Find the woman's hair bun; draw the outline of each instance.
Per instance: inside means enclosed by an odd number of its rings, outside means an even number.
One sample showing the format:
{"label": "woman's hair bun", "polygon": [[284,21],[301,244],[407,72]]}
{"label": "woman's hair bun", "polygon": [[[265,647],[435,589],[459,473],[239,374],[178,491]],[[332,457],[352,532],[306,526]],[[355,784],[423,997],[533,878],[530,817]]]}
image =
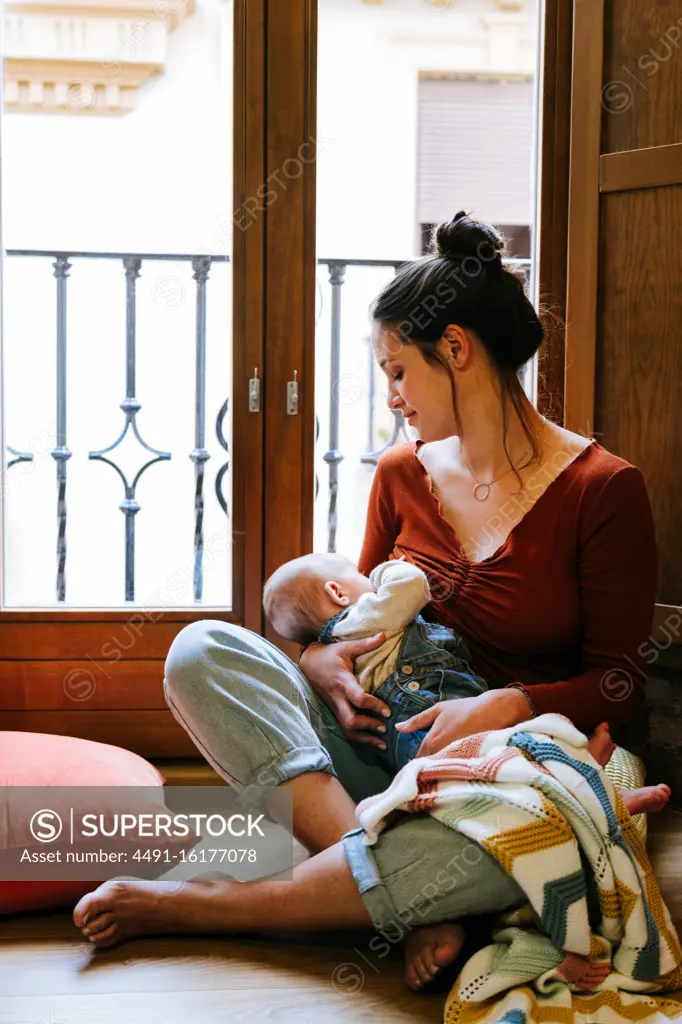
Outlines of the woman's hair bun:
{"label": "woman's hair bun", "polygon": [[492,261],[501,262],[501,256],[505,250],[505,240],[491,225],[476,221],[469,216],[464,211],[460,211],[449,221],[436,226],[433,233],[432,249],[439,257],[456,260],[468,257],[475,257],[484,261]]}

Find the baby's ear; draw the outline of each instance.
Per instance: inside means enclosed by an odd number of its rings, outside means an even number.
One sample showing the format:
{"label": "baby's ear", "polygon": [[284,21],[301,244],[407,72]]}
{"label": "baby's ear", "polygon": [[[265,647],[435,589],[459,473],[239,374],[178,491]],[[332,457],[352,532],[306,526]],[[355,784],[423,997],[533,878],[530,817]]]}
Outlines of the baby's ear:
{"label": "baby's ear", "polygon": [[329,597],[337,603],[344,606],[348,604],[350,600],[348,596],[344,594],[339,584],[335,581],[328,581],[324,584],[324,588]]}

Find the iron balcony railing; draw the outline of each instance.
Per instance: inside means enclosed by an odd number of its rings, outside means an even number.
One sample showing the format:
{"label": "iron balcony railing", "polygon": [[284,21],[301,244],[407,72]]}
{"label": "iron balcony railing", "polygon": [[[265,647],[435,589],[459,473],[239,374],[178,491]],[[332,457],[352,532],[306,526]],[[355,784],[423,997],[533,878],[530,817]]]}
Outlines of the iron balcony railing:
{"label": "iron balcony railing", "polygon": [[[195,424],[194,449],[188,454],[195,466],[193,591],[195,601],[201,601],[203,588],[204,518],[204,492],[205,464],[210,456],[206,448],[206,293],[211,267],[214,263],[229,262],[229,256],[177,254],[79,252],[8,249],[5,255],[12,257],[52,259],[56,290],[56,426],[55,445],[51,453],[56,465],[57,489],[57,540],[56,601],[62,604],[66,599],[67,464],[72,455],[67,438],[67,285],[73,260],[111,260],[119,263],[125,278],[125,364],[126,394],[119,407],[124,415],[120,435],[108,447],[88,452],[89,459],[106,463],[119,475],[123,488],[123,499],[119,507],[125,515],[125,602],[135,601],[135,517],[140,509],[137,487],[142,476],[154,464],[172,459],[172,453],[155,448],[142,437],[137,421],[142,405],[136,394],[137,340],[137,315],[136,288],[143,264],[147,261],[167,261],[190,264],[195,285]],[[152,456],[130,481],[111,456],[122,443],[130,431],[143,450]],[[222,426],[230,404],[226,398],[217,416],[216,431],[219,444],[226,452],[228,447]],[[229,510],[222,489],[223,480],[229,466],[227,462],[220,468],[215,481],[216,497],[225,514]],[[8,470],[19,462],[32,461],[33,455],[8,447],[11,458],[7,466]]]}

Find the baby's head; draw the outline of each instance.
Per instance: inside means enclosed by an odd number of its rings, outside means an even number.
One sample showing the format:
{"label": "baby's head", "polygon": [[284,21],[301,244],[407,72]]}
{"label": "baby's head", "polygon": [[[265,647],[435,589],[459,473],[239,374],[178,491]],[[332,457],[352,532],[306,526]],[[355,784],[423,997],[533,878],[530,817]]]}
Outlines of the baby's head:
{"label": "baby's head", "polygon": [[263,595],[263,604],[268,620],[282,637],[305,645],[316,640],[324,623],[343,609],[356,603],[361,595],[375,589],[369,579],[361,574],[353,562],[343,555],[322,553],[306,555],[288,562],[275,571],[266,582]]}

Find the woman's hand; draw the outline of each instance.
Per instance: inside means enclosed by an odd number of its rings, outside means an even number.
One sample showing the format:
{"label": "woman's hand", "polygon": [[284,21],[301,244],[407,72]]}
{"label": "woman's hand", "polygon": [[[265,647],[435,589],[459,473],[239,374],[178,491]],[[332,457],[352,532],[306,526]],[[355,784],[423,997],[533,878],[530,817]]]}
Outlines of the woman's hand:
{"label": "woman's hand", "polygon": [[330,644],[313,644],[304,651],[300,659],[299,666],[317,693],[332,710],[348,740],[354,743],[363,743],[386,749],[386,745],[379,734],[386,731],[380,719],[359,712],[364,711],[374,711],[389,718],[390,710],[384,702],[363,690],[353,673],[353,664],[356,657],[380,647],[385,640],[384,633],[357,641],[347,641]]}
{"label": "woman's hand", "polygon": [[527,720],[531,715],[528,702],[521,690],[515,688],[486,691],[479,696],[440,702],[404,722],[396,724],[396,730],[406,733],[429,728],[415,756],[423,757],[437,752],[456,740],[479,732],[506,728]]}

